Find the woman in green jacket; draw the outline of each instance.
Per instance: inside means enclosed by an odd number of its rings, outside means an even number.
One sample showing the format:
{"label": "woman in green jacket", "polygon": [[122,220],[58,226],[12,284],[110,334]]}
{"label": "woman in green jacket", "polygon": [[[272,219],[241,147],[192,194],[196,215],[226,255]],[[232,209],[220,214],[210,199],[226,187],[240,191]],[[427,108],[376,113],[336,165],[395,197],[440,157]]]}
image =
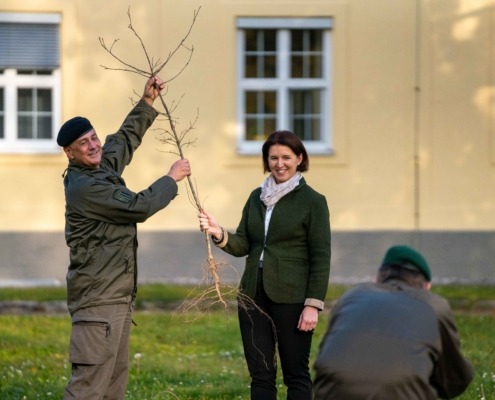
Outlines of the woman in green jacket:
{"label": "woman in green jacket", "polygon": [[258,400],[276,400],[276,347],[279,354],[288,399],[308,400],[312,399],[312,386],[309,369],[309,358],[313,331],[318,321],[318,313],[323,309],[330,271],[330,232],[329,211],[325,197],[311,188],[302,176],[309,166],[309,158],[302,142],[294,133],[287,131],[276,131],[269,136],[262,148],[263,171],[270,173],[262,185],[251,193],[244,207],[241,220],[235,233],[229,233],[220,226],[212,215],[203,210],[199,215],[201,230],[211,235],[214,243],[226,252],[237,257],[246,257],[245,269],[240,284],[239,321],[245,356],[251,379],[251,398]]}

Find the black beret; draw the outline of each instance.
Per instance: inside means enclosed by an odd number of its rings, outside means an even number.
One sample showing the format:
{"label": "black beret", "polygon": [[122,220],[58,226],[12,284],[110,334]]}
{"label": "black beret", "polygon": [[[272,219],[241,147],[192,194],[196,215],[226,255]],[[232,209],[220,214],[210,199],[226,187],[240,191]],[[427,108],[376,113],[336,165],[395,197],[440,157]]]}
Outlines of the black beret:
{"label": "black beret", "polygon": [[57,138],[57,142],[59,146],[64,147],[69,146],[72,142],[91,130],[93,127],[88,119],[83,117],[77,116],[65,122],[60,129]]}

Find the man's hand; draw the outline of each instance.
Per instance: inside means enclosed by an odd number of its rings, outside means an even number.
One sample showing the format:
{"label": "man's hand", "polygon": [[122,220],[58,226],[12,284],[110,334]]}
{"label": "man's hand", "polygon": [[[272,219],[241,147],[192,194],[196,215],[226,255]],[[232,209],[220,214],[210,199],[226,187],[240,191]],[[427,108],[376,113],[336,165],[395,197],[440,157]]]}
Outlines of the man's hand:
{"label": "man's hand", "polygon": [[158,75],[156,75],[149,78],[145,85],[143,94],[142,99],[148,103],[151,106],[164,88],[165,84]]}
{"label": "man's hand", "polygon": [[169,173],[166,175],[173,179],[177,182],[182,180],[187,176],[191,175],[191,170],[189,162],[187,159],[181,159],[177,161],[171,166]]}

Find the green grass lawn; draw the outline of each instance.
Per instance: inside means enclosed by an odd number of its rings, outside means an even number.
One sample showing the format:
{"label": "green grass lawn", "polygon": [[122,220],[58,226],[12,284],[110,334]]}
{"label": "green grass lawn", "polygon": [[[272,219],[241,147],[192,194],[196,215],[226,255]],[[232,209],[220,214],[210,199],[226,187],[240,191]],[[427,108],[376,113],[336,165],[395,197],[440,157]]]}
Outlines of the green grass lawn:
{"label": "green grass lawn", "polygon": [[[244,361],[236,314],[234,309],[228,314],[221,310],[213,310],[208,313],[178,313],[173,311],[137,311],[133,317],[138,326],[133,327],[131,343],[131,368],[127,399],[143,400],[150,399],[230,399],[249,399],[249,379]],[[70,332],[70,318],[66,315],[0,315],[0,399],[60,399],[70,373],[70,365],[68,361],[68,344]],[[495,399],[495,316],[493,312],[473,310],[473,305],[478,301],[489,300],[495,298],[493,288],[441,288],[446,298],[465,299],[455,311],[456,318],[463,342],[463,350],[474,365],[476,372],[475,380],[461,399]],[[190,288],[154,285],[140,288],[141,302],[156,302],[163,306],[170,303],[175,304],[189,294]],[[51,294],[46,288],[34,296],[32,290],[13,290],[7,298],[5,290],[0,290],[0,300],[24,299],[35,300],[59,300],[58,288]],[[324,312],[315,333],[312,360],[316,355],[318,344],[328,321],[328,312]],[[346,287],[333,287],[330,291],[330,299],[338,297]],[[279,378],[280,399],[285,399],[285,391]]]}

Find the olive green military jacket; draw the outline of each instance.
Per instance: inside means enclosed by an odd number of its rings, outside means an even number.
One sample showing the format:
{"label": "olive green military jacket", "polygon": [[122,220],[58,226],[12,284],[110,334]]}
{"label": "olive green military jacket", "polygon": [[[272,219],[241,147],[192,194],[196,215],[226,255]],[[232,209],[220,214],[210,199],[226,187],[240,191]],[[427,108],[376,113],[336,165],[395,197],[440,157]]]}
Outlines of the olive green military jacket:
{"label": "olive green military jacket", "polygon": [[142,222],[168,205],[177,193],[177,183],[168,176],[163,176],[146,189],[136,194],[127,188],[121,175],[126,165],[130,163],[134,152],[140,144],[145,133],[157,116],[157,112],[145,102],[141,100],[128,115],[118,132],[108,136],[102,149],[103,153],[100,168],[89,168],[70,162],[64,180],[66,204],[66,223],[65,234],[67,244],[70,248],[70,262],[67,275],[68,308],[71,313],[79,309],[91,306],[132,302],[136,293],[137,271],[136,255],[137,251],[136,223]]}
{"label": "olive green military jacket", "polygon": [[245,268],[240,285],[241,293],[253,298],[255,294],[260,257],[263,251],[263,282],[265,291],[271,300],[278,303],[304,303],[322,308],[328,286],[330,269],[331,247],[329,211],[325,197],[313,190],[303,178],[295,189],[280,199],[273,209],[266,237],[264,225],[265,221],[266,207],[260,199],[261,188],[255,189],[248,198],[242,213],[242,217],[235,234],[226,233],[224,241],[218,245],[229,254],[239,257],[246,256]]}

